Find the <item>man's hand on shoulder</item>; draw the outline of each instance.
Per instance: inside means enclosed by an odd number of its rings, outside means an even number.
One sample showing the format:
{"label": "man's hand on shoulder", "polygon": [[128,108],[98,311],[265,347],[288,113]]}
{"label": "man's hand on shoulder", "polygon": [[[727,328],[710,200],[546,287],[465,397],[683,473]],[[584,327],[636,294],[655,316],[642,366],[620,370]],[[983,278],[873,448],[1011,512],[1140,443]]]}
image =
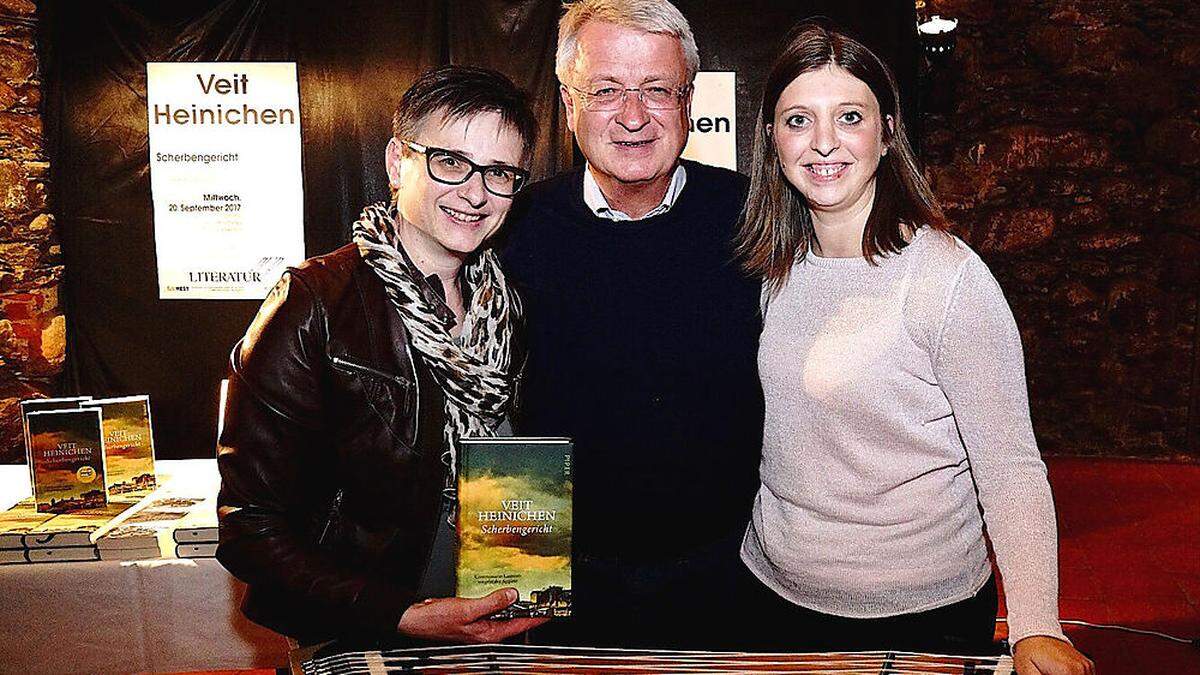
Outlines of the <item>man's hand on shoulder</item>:
{"label": "man's hand on shoulder", "polygon": [[490,620],[486,617],[505,608],[517,600],[518,594],[514,588],[498,590],[484,597],[475,599],[461,598],[435,598],[410,606],[403,614],[398,626],[398,632],[411,637],[436,641],[460,643],[493,643],[543,624],[550,618],[529,618],[505,620]]}

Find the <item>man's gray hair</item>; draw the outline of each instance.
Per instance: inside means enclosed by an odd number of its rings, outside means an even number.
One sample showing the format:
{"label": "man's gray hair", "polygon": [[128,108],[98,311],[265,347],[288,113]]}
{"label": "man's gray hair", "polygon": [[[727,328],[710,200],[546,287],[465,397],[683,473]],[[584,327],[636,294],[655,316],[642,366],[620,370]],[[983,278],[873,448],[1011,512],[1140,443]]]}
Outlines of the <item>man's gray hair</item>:
{"label": "man's gray hair", "polygon": [[566,83],[573,70],[578,46],[578,34],[588,21],[604,22],[657,34],[669,35],[679,39],[687,70],[687,83],[691,83],[699,67],[699,57],[693,33],[687,20],[674,5],[666,0],[578,0],[567,5],[567,9],[560,21],[555,67],[555,73],[560,82]]}

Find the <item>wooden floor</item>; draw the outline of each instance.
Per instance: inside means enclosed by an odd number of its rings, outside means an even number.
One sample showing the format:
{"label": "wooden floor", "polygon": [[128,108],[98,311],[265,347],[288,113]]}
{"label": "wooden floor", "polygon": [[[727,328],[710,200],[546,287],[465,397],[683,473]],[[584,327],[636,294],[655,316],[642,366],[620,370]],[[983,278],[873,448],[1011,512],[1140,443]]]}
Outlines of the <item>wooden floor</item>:
{"label": "wooden floor", "polygon": [[[1047,462],[1059,518],[1060,548],[1060,613],[1063,618],[1149,629],[1189,638],[1200,638],[1200,464],[1085,458],[1049,458]],[[1200,647],[1174,643],[1158,638],[1067,625],[1068,636],[1096,662],[1101,675],[1200,674]]]}

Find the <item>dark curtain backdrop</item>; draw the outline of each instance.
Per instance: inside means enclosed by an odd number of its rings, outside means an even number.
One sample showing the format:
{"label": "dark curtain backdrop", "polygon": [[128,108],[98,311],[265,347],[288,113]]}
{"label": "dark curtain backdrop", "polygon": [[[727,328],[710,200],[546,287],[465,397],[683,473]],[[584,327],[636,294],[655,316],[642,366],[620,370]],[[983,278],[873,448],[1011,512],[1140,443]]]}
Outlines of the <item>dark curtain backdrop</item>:
{"label": "dark curtain backdrop", "polygon": [[[51,204],[56,215],[66,265],[65,294],[69,343],[63,392],[98,395],[151,394],[156,446],[160,458],[211,456],[214,450],[217,394],[230,349],[255,313],[258,302],[158,300],[148,160],[145,63],[149,61],[295,61],[298,65],[302,128],[306,254],[324,253],[346,243],[348,228],[364,204],[388,196],[382,158],[395,102],[420,71],[447,62],[488,66],[503,71],[532,94],[542,127],[534,159],[534,174],[544,177],[578,160],[560,107],[553,67],[559,0],[422,0],[320,3],[275,0],[138,2],[45,0],[39,3],[39,42],[45,82],[45,127],[51,155]],[[907,119],[916,124],[917,49],[912,2],[757,0],[738,2],[677,1],[691,22],[700,48],[702,69],[738,71],[738,151],[746,157],[762,78],[786,29],[805,16],[826,15],[856,34],[893,64],[908,102]]]}

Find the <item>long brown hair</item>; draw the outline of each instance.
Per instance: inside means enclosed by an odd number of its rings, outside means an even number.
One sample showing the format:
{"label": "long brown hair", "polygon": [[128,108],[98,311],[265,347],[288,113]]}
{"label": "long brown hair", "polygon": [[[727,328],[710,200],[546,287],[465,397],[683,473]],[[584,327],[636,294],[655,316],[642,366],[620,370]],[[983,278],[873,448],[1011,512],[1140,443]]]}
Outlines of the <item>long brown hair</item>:
{"label": "long brown hair", "polygon": [[803,195],[785,179],[769,131],[779,99],[784,89],[801,74],[835,64],[866,84],[876,97],[883,119],[893,118],[892,129],[883,124],[883,139],[888,151],[881,159],[876,174],[875,199],[863,233],[862,249],[864,257],[874,265],[876,256],[899,252],[906,244],[904,224],[947,229],[946,220],[918,166],[907,138],[900,110],[898,86],[889,68],[863,44],[821,22],[808,20],[798,25],[790,33],[766,80],[754,138],[749,196],[740,218],[735,252],[746,272],[765,280],[769,292],[776,293],[786,281],[794,262],[807,254],[815,237],[809,208]]}

